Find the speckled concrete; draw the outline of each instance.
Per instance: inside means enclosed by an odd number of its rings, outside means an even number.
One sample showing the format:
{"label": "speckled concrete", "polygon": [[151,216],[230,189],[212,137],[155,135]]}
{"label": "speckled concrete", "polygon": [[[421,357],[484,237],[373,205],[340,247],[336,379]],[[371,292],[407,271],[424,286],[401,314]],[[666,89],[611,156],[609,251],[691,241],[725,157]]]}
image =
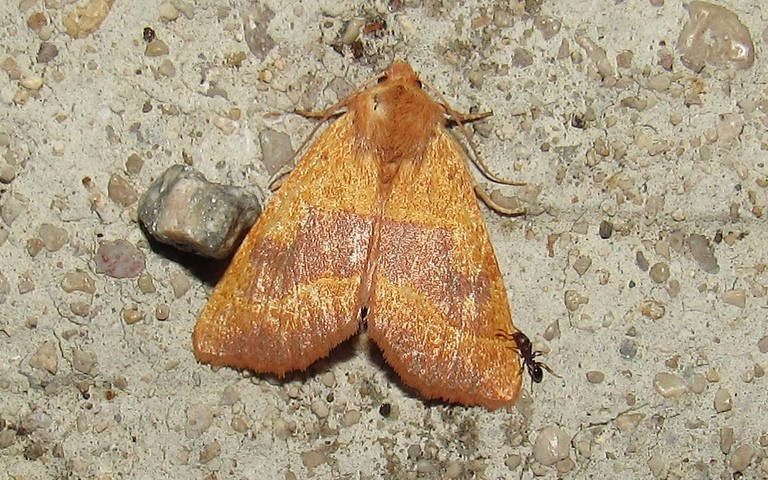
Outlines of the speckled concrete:
{"label": "speckled concrete", "polygon": [[[689,16],[681,1],[528,1],[530,13],[515,2],[268,2],[275,15],[261,15],[268,32],[252,54],[244,39],[242,14],[251,2],[172,1],[166,4],[145,0],[116,2],[91,34],[62,19],[74,8],[72,2],[24,0],[0,3],[0,435],[0,478],[432,478],[727,478],[768,477],[768,379],[768,296],[766,201],[768,197],[768,69],[761,54],[768,36],[761,0],[723,1],[750,31],[758,55],[749,69],[711,56],[698,74],[684,65],[674,45]],[[323,108],[397,58],[406,60],[458,110],[493,109],[494,116],[473,126],[482,158],[498,175],[528,182],[528,187],[490,187],[521,198],[530,214],[513,220],[484,211],[508,289],[516,325],[530,336],[552,371],[512,408],[493,412],[424,402],[401,384],[364,337],[350,341],[304,374],[280,382],[198,364],[191,351],[191,330],[211,288],[212,268],[171,250],[151,248],[136,222],[136,197],[171,164],[191,163],[213,181],[267,190],[269,175],[262,163],[259,133],[267,129],[289,135],[296,148],[315,124],[288,112],[296,108]],[[119,265],[126,279],[96,265],[100,242],[121,240],[136,245],[144,264]],[[348,46],[340,41],[352,18],[364,26],[383,19],[387,26]],[[145,27],[152,27],[158,42],[146,53]]]}

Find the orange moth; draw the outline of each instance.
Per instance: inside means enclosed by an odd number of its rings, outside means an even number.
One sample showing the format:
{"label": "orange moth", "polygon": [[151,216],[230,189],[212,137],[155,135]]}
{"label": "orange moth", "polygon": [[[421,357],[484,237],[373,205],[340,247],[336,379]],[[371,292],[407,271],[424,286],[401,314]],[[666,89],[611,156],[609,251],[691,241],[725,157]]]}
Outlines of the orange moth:
{"label": "orange moth", "polygon": [[514,404],[520,392],[523,366],[502,278],[475,194],[464,149],[446,128],[447,118],[462,119],[448,107],[433,100],[421,87],[420,80],[407,62],[396,62],[378,77],[378,85],[364,86],[329,110],[313,115],[327,118],[343,107],[348,111],[329,125],[305,153],[244,240],[197,321],[193,336],[195,356],[202,362],[282,376],[289,371],[303,370],[364,327],[402,381],[425,397],[493,409]]}

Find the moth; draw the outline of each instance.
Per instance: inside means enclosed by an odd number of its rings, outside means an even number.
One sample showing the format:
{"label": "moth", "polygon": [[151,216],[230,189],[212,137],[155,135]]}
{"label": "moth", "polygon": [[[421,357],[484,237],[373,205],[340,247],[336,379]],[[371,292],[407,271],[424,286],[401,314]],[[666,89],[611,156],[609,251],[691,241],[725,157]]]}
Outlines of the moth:
{"label": "moth", "polygon": [[502,277],[477,201],[466,152],[446,127],[448,119],[458,120],[450,108],[430,98],[409,63],[395,61],[389,69],[329,110],[316,115],[325,118],[345,107],[346,112],[328,126],[309,147],[244,240],[197,321],[193,336],[195,357],[203,363],[240,368],[282,377],[288,372],[305,369],[363,328],[401,379],[423,397],[493,409],[514,404],[519,395],[524,367]]}

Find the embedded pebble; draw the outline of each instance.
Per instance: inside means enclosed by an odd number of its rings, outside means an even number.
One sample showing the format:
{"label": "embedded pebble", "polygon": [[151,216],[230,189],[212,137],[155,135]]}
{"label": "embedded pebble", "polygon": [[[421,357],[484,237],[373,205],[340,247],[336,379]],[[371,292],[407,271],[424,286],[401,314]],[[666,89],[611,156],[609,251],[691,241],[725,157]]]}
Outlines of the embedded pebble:
{"label": "embedded pebble", "polygon": [[668,89],[671,83],[672,79],[671,75],[667,73],[659,73],[651,76],[648,80],[648,87],[653,90],[660,92],[662,92]]}
{"label": "embedded pebble", "polygon": [[556,463],[555,467],[557,471],[561,476],[573,470],[576,466],[575,462],[569,457]]}
{"label": "embedded pebble", "polygon": [[170,275],[170,281],[172,289],[176,298],[181,298],[188,292],[191,287],[191,283],[187,275],[183,271],[173,270]]}
{"label": "embedded pebble", "polygon": [[144,313],[136,308],[125,308],[122,313],[123,319],[127,325],[132,325],[138,323],[144,319]]}
{"label": "embedded pebble", "polygon": [[112,174],[108,184],[108,197],[117,204],[123,207],[128,207],[137,201],[139,197],[138,193],[130,183],[123,177],[117,174]]}
{"label": "embedded pebble", "polygon": [[505,464],[510,470],[514,470],[518,468],[522,463],[522,457],[519,455],[515,454],[511,454],[505,459]]}
{"label": "embedded pebble", "polygon": [[62,23],[65,28],[68,35],[73,38],[83,38],[97,31],[103,21],[109,12],[115,0],[90,0],[86,5],[78,4],[67,12],[62,19]]}
{"label": "embedded pebble", "polygon": [[665,316],[666,311],[666,307],[658,302],[650,299],[646,299],[641,302],[639,306],[639,310],[642,315],[649,318],[653,320],[657,320]]}
{"label": "embedded pebble", "polygon": [[44,84],[43,78],[37,75],[32,76],[24,77],[19,82],[21,86],[29,90],[40,90]]}
{"label": "embedded pebble", "polygon": [[169,48],[167,44],[161,39],[156,38],[150,42],[146,45],[144,55],[148,57],[156,57],[165,55],[169,53]]}
{"label": "embedded pebble", "polygon": [[328,371],[321,375],[320,379],[323,384],[327,387],[331,388],[335,386],[336,382],[335,374],[332,371]]}
{"label": "embedded pebble", "polygon": [[[768,353],[768,335],[767,335],[758,340],[757,345],[759,352],[764,354]],[[0,288],[0,303],[3,303],[2,298],[2,288]],[[1,273],[0,276],[0,286],[3,282],[3,278]]]}
{"label": "embedded pebble", "polygon": [[161,19],[167,22],[175,21],[178,17],[180,12],[178,10],[171,2],[165,2],[159,6],[158,13]]}
{"label": "embedded pebble", "polygon": [[587,55],[591,60],[598,74],[604,79],[616,76],[612,66],[611,62],[608,60],[605,49],[599,45],[593,40],[589,38],[578,35],[575,38],[576,43],[583,48]]}
{"label": "embedded pebble", "polygon": [[310,450],[312,451],[302,452],[300,455],[303,465],[307,468],[315,468],[325,463],[326,461],[326,456],[321,451],[315,450]]}
{"label": "embedded pebble", "polygon": [[75,349],[73,352],[73,360],[72,364],[74,369],[79,372],[86,374],[90,374],[95,366],[97,361],[97,357],[95,353],[90,351],[84,351],[80,349]]}
{"label": "embedded pebble", "polygon": [[608,221],[604,220],[600,223],[598,231],[599,235],[602,239],[607,239],[611,237],[613,232],[613,224]]}
{"label": "embedded pebble", "polygon": [[347,24],[341,37],[341,43],[345,45],[353,45],[358,38],[360,34],[361,29],[365,26],[365,20],[361,18],[352,18]]}
{"label": "embedded pebble", "polygon": [[585,221],[581,220],[573,223],[571,230],[574,233],[583,234],[581,235],[587,234],[589,229],[589,224]]}
{"label": "embedded pebble", "polygon": [[36,56],[36,62],[40,64],[48,63],[53,60],[57,57],[59,52],[57,47],[53,44],[46,41],[41,43]]}
{"label": "embedded pebble", "polygon": [[0,450],[7,448],[11,446],[15,443],[16,439],[16,432],[11,429],[5,429],[0,432]]}
{"label": "embedded pebble", "polygon": [[16,178],[16,170],[13,166],[3,162],[0,165],[0,183],[9,184]]}
{"label": "embedded pebble", "polygon": [[[7,56],[3,61],[1,65],[3,70],[9,75],[10,80],[15,81],[20,80],[22,75],[22,71],[18,64],[13,57]],[[3,142],[2,146],[8,146],[9,142]]]}
{"label": "embedded pebble", "polygon": [[327,417],[329,413],[328,403],[321,399],[316,399],[311,402],[310,409],[318,418],[322,419]]}
{"label": "embedded pebble", "polygon": [[573,290],[568,290],[565,292],[564,299],[565,305],[569,311],[573,312],[577,310],[580,306],[589,303],[589,298],[582,295],[578,292]]}
{"label": "embedded pebble", "polygon": [[46,448],[42,443],[38,442],[31,442],[24,450],[24,457],[26,460],[33,461],[38,459],[43,456],[46,452]]}
{"label": "embedded pebble", "polygon": [[533,455],[536,461],[547,466],[552,465],[561,460],[569,457],[570,437],[563,429],[553,426],[549,426],[540,431],[535,441],[533,448]]}
{"label": "embedded pebble", "polygon": [[720,449],[723,454],[727,454],[731,451],[734,439],[734,429],[731,427],[722,427],[720,430]]}
{"label": "embedded pebble", "polygon": [[142,293],[147,294],[156,292],[156,288],[154,284],[154,279],[148,272],[144,271],[139,274],[137,281],[138,288]]}
{"label": "embedded pebble", "polygon": [[5,202],[0,208],[0,216],[7,226],[11,226],[16,219],[23,213],[25,213],[28,209],[30,202],[28,198],[15,192],[13,195],[3,195]]}
{"label": "embedded pebble", "polygon": [[656,263],[650,268],[649,273],[650,276],[653,281],[658,284],[662,284],[668,280],[670,276],[670,272],[669,267],[666,263],[660,262]]}
{"label": "embedded pebble", "polygon": [[28,361],[29,365],[34,368],[41,370],[45,370],[54,375],[58,372],[58,349],[56,344],[54,341],[48,340],[41,345]]}
{"label": "embedded pebble", "polygon": [[635,262],[638,267],[642,271],[648,271],[649,267],[649,263],[644,254],[640,249],[636,253],[636,257]]}
{"label": "embedded pebble", "polygon": [[82,184],[89,194],[89,203],[90,201],[92,211],[96,213],[103,223],[113,223],[119,216],[119,209],[113,204],[106,201],[106,197],[93,179],[89,177],[84,177],[82,180]]}
{"label": "embedded pebble", "polygon": [[141,171],[144,165],[144,161],[140,155],[133,153],[127,159],[125,163],[125,168],[128,173],[132,175],[138,175]]}
{"label": "embedded pebble", "polygon": [[294,153],[290,138],[287,134],[270,129],[264,129],[259,134],[259,139],[262,155],[262,162],[267,172],[271,176],[275,175],[290,160]]}
{"label": "embedded pebble", "polygon": [[6,277],[0,271],[0,305],[4,304],[6,301],[10,292],[10,285]]}
{"label": "embedded pebble", "polygon": [[[532,52],[524,48],[520,47],[516,47],[513,51],[510,60],[510,64],[520,69],[528,67],[534,63],[534,57]],[[473,82],[477,88],[480,82]]]}
{"label": "embedded pebble", "polygon": [[139,219],[151,236],[158,241],[174,246],[182,250],[213,258],[225,258],[230,255],[261,212],[261,207],[256,197],[250,194],[244,189],[216,184],[207,181],[204,176],[192,168],[184,165],[175,165],[167,170],[149,188],[139,201],[138,210]]}
{"label": "embedded pebble", "polygon": [[615,420],[616,427],[622,432],[626,432],[635,429],[645,417],[645,414],[637,412],[626,412],[617,416]]}
{"label": "embedded pebble", "polygon": [[457,479],[462,478],[463,471],[462,464],[457,461],[453,460],[447,463],[444,468],[444,474],[443,478],[448,479]]}
{"label": "embedded pebble", "polygon": [[214,441],[205,445],[201,451],[199,459],[201,464],[205,464],[218,457],[221,452],[222,448],[218,441],[214,440]]}
{"label": "embedded pebble", "polygon": [[586,377],[588,381],[589,382],[593,384],[598,384],[603,382],[605,377],[605,376],[602,372],[598,371],[591,371],[587,372]]}
{"label": "embedded pebble", "polygon": [[739,308],[746,308],[746,289],[733,289],[731,290],[727,290],[723,292],[721,297],[724,302],[731,305],[735,306]]}
{"label": "embedded pebble", "polygon": [[729,390],[725,388],[719,388],[715,394],[714,401],[714,407],[717,413],[723,413],[732,410],[732,398]]}
{"label": "embedded pebble", "polygon": [[621,343],[619,349],[619,355],[623,358],[628,360],[632,359],[636,356],[637,352],[637,346],[636,342],[632,339],[624,339]]}
{"label": "embedded pebble", "polygon": [[79,300],[69,304],[69,311],[76,315],[80,317],[86,318],[91,312],[91,306],[87,303]]}
{"label": "embedded pebble", "polygon": [[541,34],[544,40],[548,40],[557,34],[560,30],[562,25],[560,21],[555,18],[547,16],[540,15],[535,17],[533,22],[534,26]]}
{"label": "embedded pebble", "polygon": [[251,3],[249,7],[244,7],[241,13],[244,30],[244,39],[251,53],[259,60],[264,60],[270,51],[275,47],[276,43],[268,33],[268,29],[271,21],[275,15],[273,11],[267,6],[257,3]]}
{"label": "embedded pebble", "polygon": [[51,224],[44,223],[39,227],[38,232],[39,236],[45,249],[50,252],[54,252],[59,250],[68,242],[69,238],[68,232],[64,229]]}
{"label": "embedded pebble", "polygon": [[709,241],[705,236],[698,234],[691,234],[686,238],[686,243],[695,261],[698,263],[699,267],[707,273],[714,274],[719,272],[719,266],[711,245]]}
{"label": "embedded pebble", "polygon": [[95,281],[87,272],[79,269],[65,273],[61,281],[60,286],[65,292],[70,293],[78,291],[90,294],[94,294],[96,290]]}
{"label": "embedded pebble", "polygon": [[129,278],[138,276],[145,269],[145,257],[143,253],[131,243],[123,239],[119,239],[115,241],[102,241],[99,246],[95,255],[95,271],[106,275],[113,278]]}
{"label": "embedded pebble", "polygon": [[203,433],[207,431],[212,424],[214,417],[212,409],[206,405],[197,403],[188,407],[186,412],[187,418],[185,428],[185,433],[186,437],[192,439],[200,437]]}
{"label": "embedded pebble", "polygon": [[581,277],[591,267],[592,261],[590,257],[580,256],[573,264],[574,269]]}
{"label": "embedded pebble", "polygon": [[219,405],[232,406],[240,400],[240,393],[237,387],[230,385],[225,387],[219,400]]}
{"label": "embedded pebble", "polygon": [[429,460],[421,459],[416,462],[416,472],[419,474],[425,475],[429,474],[433,474],[437,472],[437,467],[434,463]]}
{"label": "embedded pebble", "polygon": [[707,382],[705,376],[701,374],[697,373],[693,377],[691,381],[690,388],[691,391],[696,394],[701,394],[705,392],[707,388]]}
{"label": "embedded pebble", "polygon": [[30,292],[35,289],[35,285],[31,277],[30,272],[26,272],[22,274],[22,275],[18,284],[18,290],[20,294],[25,294]]}
{"label": "embedded pebble", "polygon": [[246,433],[248,430],[248,424],[246,420],[243,416],[238,415],[233,417],[230,423],[230,427],[237,433]]}
{"label": "embedded pebble", "polygon": [[53,418],[47,413],[43,411],[38,411],[25,416],[20,423],[20,430],[28,432],[34,432],[40,430],[45,430],[49,428],[53,422]]}
{"label": "embedded pebble", "polygon": [[344,413],[341,419],[341,424],[346,427],[352,426],[356,424],[360,421],[361,417],[361,413],[357,410],[349,410]]}
{"label": "embedded pebble", "polygon": [[32,30],[39,34],[40,30],[44,27],[48,25],[48,19],[46,15],[41,12],[33,12],[27,19],[27,26]]}
{"label": "embedded pebble", "polygon": [[620,105],[640,112],[644,111],[648,106],[648,99],[640,96],[631,95],[622,99],[620,102]]}
{"label": "embedded pebble", "polygon": [[747,444],[742,444],[735,449],[732,454],[730,460],[730,465],[733,470],[737,472],[744,472],[749,466],[754,458],[755,452],[753,447]]}
{"label": "embedded pebble", "polygon": [[666,398],[673,398],[678,397],[687,392],[687,387],[680,376],[676,374],[662,372],[656,374],[653,381],[653,387],[659,394]]}
{"label": "embedded pebble", "polygon": [[[716,127],[719,142],[727,145],[737,139],[741,134],[746,123],[744,116],[739,114],[727,114],[722,116]],[[744,179],[744,174],[741,175]]]}
{"label": "embedded pebble", "polygon": [[557,320],[548,325],[543,334],[543,337],[548,341],[555,339],[560,337],[561,332],[559,322]]}
{"label": "embedded pebble", "polygon": [[29,256],[33,258],[37,256],[43,248],[43,241],[38,238],[31,238],[27,240],[25,245],[25,249],[29,255]]}
{"label": "embedded pebble", "polygon": [[162,321],[168,320],[170,313],[170,307],[165,304],[158,304],[155,309],[155,319]]}
{"label": "embedded pebble", "polygon": [[616,62],[617,66],[621,69],[626,69],[631,68],[634,55],[634,52],[627,50],[623,50],[616,55]]}
{"label": "embedded pebble", "polygon": [[683,233],[678,230],[676,230],[669,234],[666,244],[670,247],[669,248],[678,253],[683,253],[686,243],[686,239]]}
{"label": "embedded pebble", "polygon": [[724,7],[703,1],[694,1],[685,6],[690,17],[681,31],[677,41],[677,50],[681,55],[681,62],[688,68],[697,73],[707,65],[718,67],[727,67],[731,66],[737,69],[745,69],[751,67],[754,62],[754,47],[750,32],[734,13]]}
{"label": "embedded pebble", "polygon": [[275,437],[281,440],[286,440],[291,437],[292,430],[291,425],[282,418],[278,418],[273,421],[273,429]]}
{"label": "embedded pebble", "polygon": [[240,123],[225,116],[217,114],[212,114],[210,118],[210,122],[216,127],[225,135],[230,135],[234,133],[237,129]]}

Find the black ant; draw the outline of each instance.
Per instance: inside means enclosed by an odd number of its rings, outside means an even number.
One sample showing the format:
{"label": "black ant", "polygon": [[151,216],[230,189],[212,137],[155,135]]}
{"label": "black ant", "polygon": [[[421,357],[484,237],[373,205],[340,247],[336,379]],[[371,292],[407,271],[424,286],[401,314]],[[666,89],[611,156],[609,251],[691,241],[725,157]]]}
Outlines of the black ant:
{"label": "black ant", "polygon": [[544,353],[541,351],[534,351],[532,343],[528,337],[522,331],[516,331],[512,334],[502,331],[496,335],[509,340],[513,340],[516,344],[516,348],[522,358],[522,362],[528,373],[533,383],[540,383],[543,379],[543,370],[547,371],[553,375],[559,377],[551,368],[544,363],[535,359]]}

